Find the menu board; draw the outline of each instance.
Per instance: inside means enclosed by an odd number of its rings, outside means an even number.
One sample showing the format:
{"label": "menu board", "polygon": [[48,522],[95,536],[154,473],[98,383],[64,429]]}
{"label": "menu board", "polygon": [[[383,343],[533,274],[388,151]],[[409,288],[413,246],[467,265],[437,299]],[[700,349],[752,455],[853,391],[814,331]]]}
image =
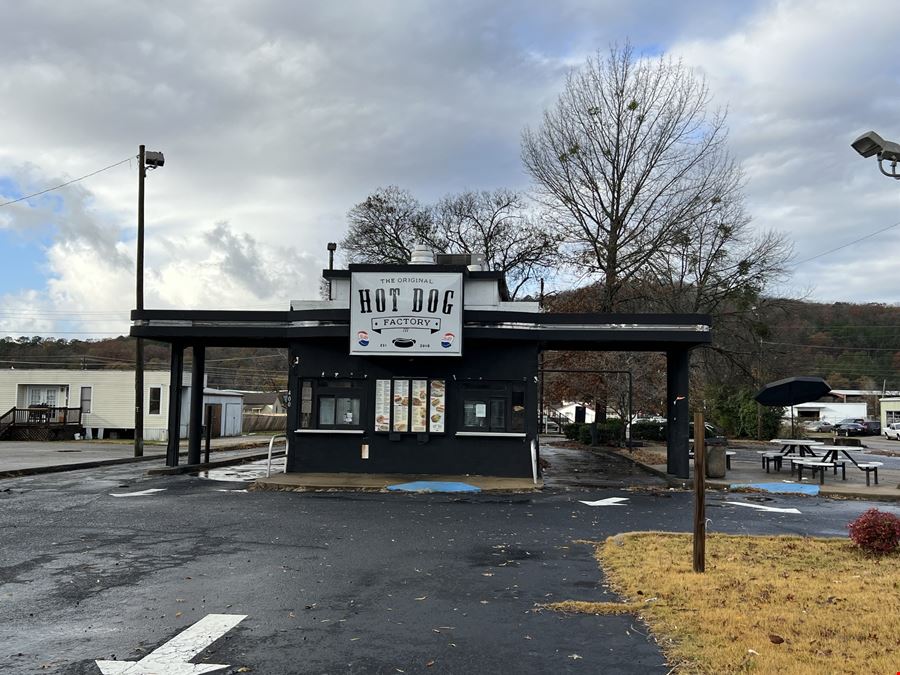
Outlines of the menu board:
{"label": "menu board", "polygon": [[408,411],[409,413],[409,380],[394,380],[393,413],[393,421],[392,430],[395,432],[407,432],[409,429]]}
{"label": "menu board", "polygon": [[375,410],[375,432],[390,432],[390,412],[392,400],[391,397],[391,380],[376,380]]}
{"label": "menu board", "polygon": [[445,382],[442,380],[431,380],[431,389],[429,403],[429,413],[430,431],[433,433],[443,433],[445,424],[445,403],[446,397]]}
{"label": "menu board", "polygon": [[424,433],[428,431],[427,419],[428,411],[427,388],[427,380],[412,380],[412,392],[411,399],[412,409],[411,432]]}

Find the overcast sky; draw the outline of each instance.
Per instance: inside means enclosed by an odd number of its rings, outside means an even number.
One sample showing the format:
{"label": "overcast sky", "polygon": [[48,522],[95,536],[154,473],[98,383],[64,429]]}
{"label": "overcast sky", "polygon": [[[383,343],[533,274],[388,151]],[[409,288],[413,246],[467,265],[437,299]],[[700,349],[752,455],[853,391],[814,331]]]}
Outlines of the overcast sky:
{"label": "overcast sky", "polygon": [[[530,188],[520,160],[520,136],[560,94],[567,71],[597,50],[629,39],[640,53],[677,56],[706,74],[716,103],[729,109],[730,147],[746,170],[748,206],[756,227],[784,231],[795,243],[794,276],[777,292],[816,301],[900,302],[900,226],[824,256],[830,250],[900,221],[900,183],[879,175],[875,159],[863,161],[848,144],[869,128],[900,141],[900,85],[895,55],[900,19],[898,0],[750,2],[559,0],[548,2],[368,0],[306,3],[264,0],[193,2],[82,0],[76,3],[25,0],[0,4],[0,204],[135,156],[140,142],[165,153],[166,165],[147,177],[146,304],[148,308],[286,308],[290,299],[315,298],[328,242],[341,240],[347,211],[378,187],[396,183],[426,202],[462,189]],[[126,333],[134,300],[137,170],[134,160],[57,191],[0,209],[0,334],[95,335]]]}

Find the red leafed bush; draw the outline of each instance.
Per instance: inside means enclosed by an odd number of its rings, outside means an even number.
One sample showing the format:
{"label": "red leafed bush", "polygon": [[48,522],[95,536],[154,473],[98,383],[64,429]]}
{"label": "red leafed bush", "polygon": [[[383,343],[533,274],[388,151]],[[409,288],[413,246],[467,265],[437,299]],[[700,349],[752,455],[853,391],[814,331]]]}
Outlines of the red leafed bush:
{"label": "red leafed bush", "polygon": [[850,537],[856,545],[867,551],[877,553],[890,553],[897,549],[900,544],[900,518],[890,513],[880,511],[875,507],[865,512],[849,524]]}

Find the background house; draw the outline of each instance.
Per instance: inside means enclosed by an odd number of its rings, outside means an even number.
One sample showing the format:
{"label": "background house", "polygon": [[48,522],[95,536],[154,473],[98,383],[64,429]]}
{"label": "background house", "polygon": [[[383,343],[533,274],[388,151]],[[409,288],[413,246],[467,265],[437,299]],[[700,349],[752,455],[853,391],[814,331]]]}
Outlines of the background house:
{"label": "background house", "polygon": [[[0,370],[0,415],[14,409],[81,408],[81,424],[85,438],[133,438],[135,401],[134,370],[17,369]],[[150,441],[167,441],[167,419],[169,396],[169,371],[147,370],[144,374],[144,439]],[[204,407],[208,406],[212,416],[214,436],[240,436],[242,429],[242,397],[241,393],[204,388]],[[182,398],[181,438],[188,437],[190,373],[185,373],[182,380],[185,393]]]}
{"label": "background house", "polygon": [[282,414],[286,413],[287,409],[285,402],[286,391],[279,392],[243,392],[243,412],[246,414]]}

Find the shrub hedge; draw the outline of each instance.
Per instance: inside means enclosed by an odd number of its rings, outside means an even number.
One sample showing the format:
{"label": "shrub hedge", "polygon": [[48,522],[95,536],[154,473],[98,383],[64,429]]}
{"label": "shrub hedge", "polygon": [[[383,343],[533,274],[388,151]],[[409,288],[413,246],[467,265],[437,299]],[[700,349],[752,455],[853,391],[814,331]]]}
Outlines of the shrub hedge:
{"label": "shrub hedge", "polygon": [[[599,445],[605,445],[614,444],[620,441],[623,437],[623,422],[620,420],[607,420],[609,421],[596,423],[596,443]],[[563,433],[568,439],[577,441],[587,445],[592,445],[592,435],[591,428],[594,424],[582,423],[574,423],[563,426]]]}

